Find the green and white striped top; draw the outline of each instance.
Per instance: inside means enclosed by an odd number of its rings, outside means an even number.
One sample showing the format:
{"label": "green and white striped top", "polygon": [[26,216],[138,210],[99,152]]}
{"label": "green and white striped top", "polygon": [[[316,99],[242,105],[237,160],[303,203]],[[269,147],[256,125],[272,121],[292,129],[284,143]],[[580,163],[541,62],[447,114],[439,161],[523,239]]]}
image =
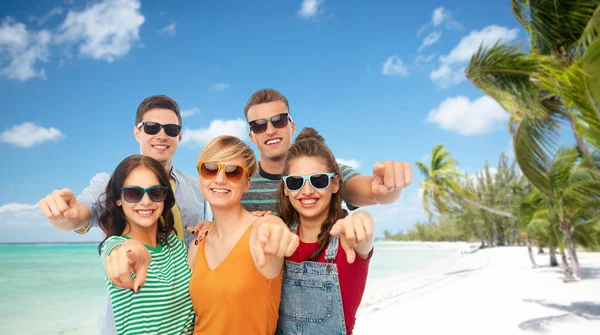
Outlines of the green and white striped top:
{"label": "green and white striped top", "polygon": [[[146,246],[153,258],[148,268],[146,282],[137,294],[130,290],[116,287],[105,277],[108,292],[111,300],[117,332],[119,334],[192,334],[194,326],[194,313],[191,299],[188,288],[191,274],[186,258],[187,252],[182,240],[173,234],[169,234],[167,246],[159,244],[157,248]],[[126,236],[112,236],[102,244],[101,253],[103,264],[106,257],[116,247],[121,245],[130,238]],[[136,278],[132,272],[132,278]]]}

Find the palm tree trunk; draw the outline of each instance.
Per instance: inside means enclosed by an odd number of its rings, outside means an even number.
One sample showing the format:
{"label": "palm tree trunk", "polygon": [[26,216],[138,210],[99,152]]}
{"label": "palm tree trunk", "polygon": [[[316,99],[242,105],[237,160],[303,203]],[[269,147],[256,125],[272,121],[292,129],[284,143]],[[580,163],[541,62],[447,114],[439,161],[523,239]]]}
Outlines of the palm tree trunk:
{"label": "palm tree trunk", "polygon": [[542,245],[538,243],[537,246],[538,250],[538,254],[543,254],[544,252]]}
{"label": "palm tree trunk", "polygon": [[472,200],[462,196],[456,194],[451,192],[448,193],[452,196],[451,197],[458,201],[462,201],[467,203],[478,208],[486,211],[490,213],[509,218],[514,218],[514,217],[511,213],[491,208],[480,204]]}
{"label": "palm tree trunk", "polygon": [[568,110],[567,112],[568,118],[577,144],[577,148],[581,156],[583,156],[589,154],[589,149],[588,151],[587,145],[584,140],[576,131],[576,121],[575,116],[573,116]]}
{"label": "palm tree trunk", "polygon": [[533,255],[531,244],[531,241],[528,236],[525,239],[525,240],[527,247],[530,260],[534,268],[537,268],[538,266]]}
{"label": "palm tree trunk", "polygon": [[580,267],[573,242],[571,234],[571,223],[569,219],[566,219],[561,222],[561,229],[564,233],[565,240],[571,259],[573,269],[573,273],[577,279],[581,279],[581,274]]}
{"label": "palm tree trunk", "polygon": [[567,258],[565,252],[564,253],[564,248],[560,248],[561,260],[561,265],[567,277],[568,277],[569,281],[574,281],[575,279],[573,276],[573,274],[568,264]]}
{"label": "palm tree trunk", "polygon": [[554,245],[550,241],[549,247],[550,261],[550,265],[551,267],[555,267],[558,266],[558,262],[556,258]]}

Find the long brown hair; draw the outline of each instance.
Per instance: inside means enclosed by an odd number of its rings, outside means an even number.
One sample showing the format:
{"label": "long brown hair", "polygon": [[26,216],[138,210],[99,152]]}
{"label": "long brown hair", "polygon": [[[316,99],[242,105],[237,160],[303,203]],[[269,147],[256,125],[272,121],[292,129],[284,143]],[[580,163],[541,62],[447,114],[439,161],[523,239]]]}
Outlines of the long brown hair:
{"label": "long brown hair", "polygon": [[[328,172],[335,173],[340,179],[338,192],[332,195],[327,217],[321,227],[321,230],[318,236],[318,243],[319,247],[308,256],[307,260],[312,261],[317,260],[327,247],[330,241],[330,230],[335,223],[348,215],[347,211],[342,208],[342,203],[343,185],[341,181],[341,172],[334,156],[330,149],[325,145],[323,137],[313,128],[304,128],[297,137],[295,142],[288,151],[285,159],[283,175],[287,175],[291,164],[296,158],[304,157],[320,159],[327,166]],[[289,198],[285,193],[285,186],[282,179],[278,189],[278,209],[280,217],[290,227],[295,222],[299,222],[299,214],[291,204]]]}
{"label": "long brown hair", "polygon": [[114,171],[109,181],[104,194],[106,199],[100,203],[102,212],[99,218],[99,226],[106,236],[100,244],[98,248],[99,252],[104,241],[112,236],[119,236],[123,235],[126,225],[126,219],[122,207],[117,205],[117,201],[121,199],[121,188],[123,187],[125,180],[133,170],[139,167],[144,167],[152,171],[157,177],[161,186],[168,186],[167,196],[164,202],[164,206],[158,226],[157,231],[157,242],[168,246],[168,236],[170,232],[174,231],[174,219],[171,210],[175,203],[175,198],[170,183],[170,179],[162,165],[157,161],[149,156],[137,155],[132,155],[123,160]]}

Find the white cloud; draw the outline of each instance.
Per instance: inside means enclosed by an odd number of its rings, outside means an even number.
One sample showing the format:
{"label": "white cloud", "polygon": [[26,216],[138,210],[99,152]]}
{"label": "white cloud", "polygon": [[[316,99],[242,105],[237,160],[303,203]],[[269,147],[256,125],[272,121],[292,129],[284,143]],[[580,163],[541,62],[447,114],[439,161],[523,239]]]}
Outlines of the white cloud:
{"label": "white cloud", "polygon": [[432,13],[431,20],[420,28],[417,34],[418,37],[423,33],[430,27],[443,27],[447,29],[462,29],[462,24],[457,21],[453,19],[452,14],[450,11],[443,7],[437,7]]}
{"label": "white cloud", "polygon": [[408,71],[406,67],[403,63],[401,59],[395,55],[390,57],[383,63],[382,68],[382,74],[388,76],[404,76],[408,75]]}
{"label": "white cloud", "polygon": [[322,4],[324,0],[303,0],[302,3],[300,10],[298,11],[298,15],[303,18],[310,18],[316,16],[319,10],[319,8]]}
{"label": "white cloud", "polygon": [[435,82],[439,86],[443,88],[450,87],[458,84],[467,79],[464,74],[466,67],[454,67],[450,65],[446,64],[442,64],[439,68],[432,70],[429,76],[431,80]]}
{"label": "white cloud", "polygon": [[176,23],[172,23],[162,28],[158,31],[161,35],[174,36],[176,35]]}
{"label": "white cloud", "polygon": [[415,58],[415,62],[419,64],[431,62],[434,58],[436,54],[437,53],[433,53],[427,56],[419,55]]}
{"label": "white cloud", "polygon": [[182,117],[190,117],[199,114],[200,112],[199,108],[194,107],[186,110],[182,110],[180,113]]}
{"label": "white cloud", "polygon": [[54,8],[44,15],[38,18],[33,17],[33,18],[40,26],[45,24],[47,22],[54,17],[63,13],[63,9],[59,7],[55,7],[57,8]]}
{"label": "white cloud", "polygon": [[140,10],[140,2],[136,0],[106,0],[89,6],[84,11],[77,11],[69,10],[66,18],[59,28],[56,40],[59,43],[79,43],[79,53],[84,56],[111,62],[127,54],[139,37],[140,26],[144,23],[145,19]]}
{"label": "white cloud", "polygon": [[424,122],[437,124],[440,128],[456,132],[462,135],[475,135],[491,133],[502,128],[506,123],[509,117],[508,113],[495,101],[488,96],[484,96],[474,101],[470,101],[467,97],[462,96],[458,96],[453,98],[448,98],[444,101],[436,108],[430,111],[428,116]]}
{"label": "white cloud", "polygon": [[439,68],[433,70],[430,74],[430,79],[443,88],[455,85],[464,80],[464,69],[473,55],[481,45],[488,47],[499,41],[505,43],[513,41],[517,38],[519,31],[517,28],[511,29],[494,25],[490,25],[480,30],[473,30],[467,36],[463,37],[457,46],[451,50],[449,54],[440,57],[440,64]]}
{"label": "white cloud", "polygon": [[216,83],[212,85],[211,86],[212,90],[217,91],[223,91],[231,87],[231,85],[227,83],[219,82],[221,83]]}
{"label": "white cloud", "polygon": [[24,81],[35,77],[39,77],[45,80],[45,73],[44,69],[38,69],[36,65],[39,62],[47,62],[49,55],[48,47],[51,41],[51,34],[48,30],[33,31],[29,31],[23,23],[17,22],[11,17],[5,18],[0,27],[0,76],[4,76],[9,78]]}
{"label": "white cloud", "polygon": [[234,120],[221,120],[219,119],[211,121],[208,128],[192,129],[184,129],[183,135],[182,144],[195,145],[201,146],[215,137],[222,135],[230,135],[235,136],[241,139],[247,139],[248,129],[246,121],[238,118]]}
{"label": "white cloud", "polygon": [[338,163],[346,165],[351,167],[355,169],[358,169],[360,165],[360,163],[358,160],[354,159],[349,159],[337,158],[336,160]]}
{"label": "white cloud", "polygon": [[38,209],[38,204],[34,204],[14,203],[10,203],[0,206],[0,214],[12,212],[21,212],[30,211]]}
{"label": "white cloud", "polygon": [[451,29],[458,29],[463,28],[461,24],[453,19],[451,14],[448,10],[443,7],[438,7],[433,11],[432,16],[432,23],[434,27],[439,26],[443,24],[446,28]]}
{"label": "white cloud", "polygon": [[45,128],[26,121],[25,123],[18,125],[12,127],[0,134],[0,141],[6,143],[14,145],[23,148],[31,148],[38,144],[49,141],[53,141],[55,142],[65,137],[61,132],[61,131],[55,128]]}
{"label": "white cloud", "polygon": [[437,31],[429,34],[425,37],[419,49],[419,51],[438,42],[441,38],[442,37],[442,33],[441,31]]}

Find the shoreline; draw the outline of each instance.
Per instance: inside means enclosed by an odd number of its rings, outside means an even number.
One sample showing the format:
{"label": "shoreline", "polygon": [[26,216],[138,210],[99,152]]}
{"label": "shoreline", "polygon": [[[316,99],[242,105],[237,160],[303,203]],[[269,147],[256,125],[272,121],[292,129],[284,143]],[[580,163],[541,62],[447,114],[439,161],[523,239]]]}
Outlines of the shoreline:
{"label": "shoreline", "polygon": [[583,274],[583,281],[568,283],[563,283],[564,274],[561,267],[548,267],[548,254],[535,255],[539,268],[533,268],[529,260],[526,247],[515,246],[482,249],[470,254],[453,255],[412,273],[368,280],[363,300],[359,308],[354,333],[358,335],[379,333],[392,334],[410,333],[415,334],[439,334],[448,333],[466,335],[480,335],[483,330],[487,334],[600,334],[600,253],[580,252],[579,257]]}

